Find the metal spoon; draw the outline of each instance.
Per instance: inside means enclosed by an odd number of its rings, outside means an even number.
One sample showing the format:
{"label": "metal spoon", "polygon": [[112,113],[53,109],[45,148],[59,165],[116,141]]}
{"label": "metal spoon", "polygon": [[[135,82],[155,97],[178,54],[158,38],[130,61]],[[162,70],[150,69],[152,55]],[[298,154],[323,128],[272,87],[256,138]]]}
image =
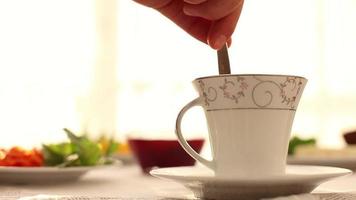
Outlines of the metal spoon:
{"label": "metal spoon", "polygon": [[231,74],[229,58],[228,53],[228,49],[226,43],[221,49],[217,51],[218,60],[219,74]]}

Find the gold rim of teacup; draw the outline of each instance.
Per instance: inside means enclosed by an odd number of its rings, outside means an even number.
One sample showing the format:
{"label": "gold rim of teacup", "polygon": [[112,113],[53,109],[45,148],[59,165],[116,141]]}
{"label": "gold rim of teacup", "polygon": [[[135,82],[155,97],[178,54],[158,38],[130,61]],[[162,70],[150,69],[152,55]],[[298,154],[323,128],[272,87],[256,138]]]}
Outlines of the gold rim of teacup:
{"label": "gold rim of teacup", "polygon": [[303,79],[307,81],[308,79],[304,77],[296,75],[280,74],[223,74],[219,75],[214,75],[201,77],[194,79],[194,81],[193,82],[198,80],[205,79],[215,78],[222,77],[228,77],[241,76],[239,77],[248,76],[269,76],[273,77],[271,76],[277,77],[275,76],[282,77],[292,77],[299,78]]}

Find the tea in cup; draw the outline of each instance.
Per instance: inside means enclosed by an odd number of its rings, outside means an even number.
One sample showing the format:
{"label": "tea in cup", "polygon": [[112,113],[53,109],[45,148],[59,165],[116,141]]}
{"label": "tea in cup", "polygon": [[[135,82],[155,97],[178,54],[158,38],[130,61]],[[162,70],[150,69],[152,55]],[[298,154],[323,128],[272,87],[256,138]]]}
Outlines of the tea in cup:
{"label": "tea in cup", "polygon": [[[193,81],[193,85],[198,92],[200,96],[187,104],[179,113],[176,122],[176,134],[180,143],[190,156],[215,172],[216,177],[259,176],[281,175],[285,173],[289,138],[296,110],[304,88],[308,80],[300,76],[280,75],[248,74],[246,75],[222,75],[198,78]],[[201,106],[204,110],[208,128],[212,156],[212,160],[208,160],[204,158],[191,148],[184,138],[181,129],[181,125],[182,119],[187,110],[195,106]]]}

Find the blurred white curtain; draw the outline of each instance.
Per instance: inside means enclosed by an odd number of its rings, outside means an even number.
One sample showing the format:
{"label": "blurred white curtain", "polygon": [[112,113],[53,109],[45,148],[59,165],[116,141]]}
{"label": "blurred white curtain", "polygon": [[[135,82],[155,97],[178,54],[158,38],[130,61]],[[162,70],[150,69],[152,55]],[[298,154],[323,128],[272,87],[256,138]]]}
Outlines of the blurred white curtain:
{"label": "blurred white curtain", "polygon": [[103,135],[110,137],[116,135],[117,95],[118,84],[117,77],[117,39],[118,35],[117,26],[117,16],[118,18],[117,9],[117,0],[95,0],[95,13],[92,17],[96,19],[96,51],[93,75],[90,86],[90,90],[88,96],[84,96],[81,100],[79,104],[83,108],[81,112],[81,127],[94,136]]}
{"label": "blurred white curtain", "polygon": [[356,81],[355,77],[356,71],[356,28],[355,24],[356,18],[356,1],[352,0],[343,0],[337,1],[329,0],[323,2],[324,6],[324,44],[323,48],[324,58],[322,68],[322,78],[321,83],[322,87],[318,102],[315,105],[319,104],[319,107],[323,109],[320,118],[324,120],[320,123],[324,130],[320,135],[322,142],[326,144],[332,144],[336,141],[340,141],[343,132],[350,130],[356,130]]}
{"label": "blurred white curtain", "polygon": [[52,142],[65,139],[62,128],[66,127],[78,131],[87,130],[95,132],[111,133],[115,131],[115,111],[116,63],[116,1],[108,0],[104,1],[70,0],[16,0],[12,1],[0,1],[0,132],[1,138],[0,147],[6,147],[16,145],[28,147],[46,142]]}

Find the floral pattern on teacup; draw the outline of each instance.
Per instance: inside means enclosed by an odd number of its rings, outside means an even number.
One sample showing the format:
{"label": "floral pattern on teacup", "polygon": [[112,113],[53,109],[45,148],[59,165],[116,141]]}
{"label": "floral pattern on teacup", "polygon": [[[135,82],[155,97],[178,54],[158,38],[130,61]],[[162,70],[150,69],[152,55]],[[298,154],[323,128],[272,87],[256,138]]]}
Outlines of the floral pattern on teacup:
{"label": "floral pattern on teacup", "polygon": [[210,105],[209,102],[214,102],[217,98],[217,90],[215,88],[211,87],[206,87],[205,83],[201,80],[198,81],[200,90],[204,100],[206,106],[208,106]]}
{"label": "floral pattern on teacup", "polygon": [[231,75],[233,76],[218,77],[214,77],[198,79],[198,90],[204,102],[204,105],[209,109],[236,108],[263,108],[286,109],[295,110],[306,82],[306,79],[300,77],[288,76],[280,76],[256,75],[237,76]]}
{"label": "floral pattern on teacup", "polygon": [[[290,109],[294,109],[295,108],[296,100],[301,90],[303,85],[302,78],[296,77],[286,77],[284,81],[279,83],[275,81],[267,80],[262,80],[259,78],[254,78],[259,81],[254,87],[252,91],[252,98],[256,106],[261,107],[261,108],[269,106],[272,102],[275,97],[276,96],[280,99],[280,103],[290,107]],[[267,103],[263,104],[258,103],[256,99],[256,90],[257,92],[259,88],[260,89],[263,90],[264,94],[269,96],[269,99]],[[278,93],[279,93],[279,95],[274,95]]]}
{"label": "floral pattern on teacup", "polygon": [[237,77],[237,81],[236,82],[229,80],[228,81],[225,77],[224,84],[221,86],[219,86],[219,90],[220,88],[223,92],[224,97],[232,100],[236,103],[238,103],[239,99],[245,97],[245,90],[247,90],[248,86],[249,85],[245,82],[245,78],[243,77]]}
{"label": "floral pattern on teacup", "polygon": [[282,90],[281,94],[282,100],[283,98],[282,103],[286,103],[287,105],[291,105],[292,108],[294,108],[296,103],[296,99],[297,97],[300,93],[303,87],[303,83],[301,79],[302,78],[288,77],[287,78],[287,79],[284,83],[280,84],[281,90]]}

